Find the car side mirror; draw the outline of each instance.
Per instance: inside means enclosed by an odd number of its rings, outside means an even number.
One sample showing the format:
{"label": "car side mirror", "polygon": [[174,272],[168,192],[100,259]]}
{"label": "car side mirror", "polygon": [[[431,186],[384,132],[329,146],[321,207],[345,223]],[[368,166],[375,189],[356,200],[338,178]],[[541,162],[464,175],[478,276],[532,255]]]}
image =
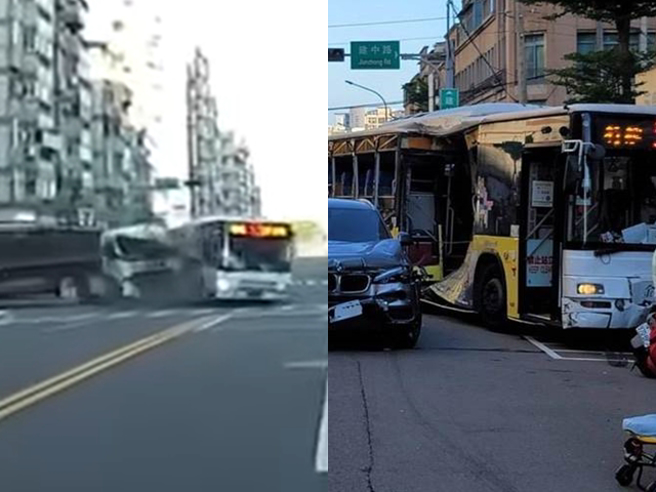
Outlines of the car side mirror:
{"label": "car side mirror", "polygon": [[414,242],[412,237],[409,233],[405,232],[401,232],[398,237],[398,238],[400,242],[401,246],[406,247],[411,246]]}

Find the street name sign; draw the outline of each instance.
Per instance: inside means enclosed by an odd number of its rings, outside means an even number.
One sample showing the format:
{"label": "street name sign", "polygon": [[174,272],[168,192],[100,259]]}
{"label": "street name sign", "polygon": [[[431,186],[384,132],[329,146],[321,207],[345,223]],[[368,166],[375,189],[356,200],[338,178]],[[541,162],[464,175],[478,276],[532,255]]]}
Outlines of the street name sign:
{"label": "street name sign", "polygon": [[351,61],[351,69],[362,70],[373,70],[400,69],[400,41],[371,41],[359,42],[351,42],[351,51],[350,55]]}

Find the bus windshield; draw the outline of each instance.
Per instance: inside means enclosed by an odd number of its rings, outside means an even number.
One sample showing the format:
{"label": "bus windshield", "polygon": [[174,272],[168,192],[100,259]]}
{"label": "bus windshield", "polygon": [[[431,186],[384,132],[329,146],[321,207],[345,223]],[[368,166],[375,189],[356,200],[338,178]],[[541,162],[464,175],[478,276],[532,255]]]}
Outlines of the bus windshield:
{"label": "bus windshield", "polygon": [[229,242],[228,255],[224,265],[226,270],[233,271],[243,271],[248,270],[278,272],[288,272],[291,268],[291,251],[292,247],[291,240],[287,238],[232,237]]}
{"label": "bus windshield", "polygon": [[585,197],[582,181],[579,183],[576,195],[569,197],[568,230],[568,239],[572,245],[591,249],[630,250],[653,250],[656,245],[656,166],[650,165],[656,156],[652,151],[640,150],[618,150],[609,152],[601,161],[589,161],[590,190]]}

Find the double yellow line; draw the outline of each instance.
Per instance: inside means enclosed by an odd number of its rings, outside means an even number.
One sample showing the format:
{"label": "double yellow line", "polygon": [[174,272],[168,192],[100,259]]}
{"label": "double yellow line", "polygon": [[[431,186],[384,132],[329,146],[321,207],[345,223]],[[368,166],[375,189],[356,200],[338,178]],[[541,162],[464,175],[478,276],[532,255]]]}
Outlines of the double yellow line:
{"label": "double yellow line", "polygon": [[63,391],[91,377],[109,369],[125,361],[172,340],[195,328],[207,318],[190,321],[167,329],[101,356],[65,372],[29,387],[10,396],[0,400],[0,421],[55,394]]}

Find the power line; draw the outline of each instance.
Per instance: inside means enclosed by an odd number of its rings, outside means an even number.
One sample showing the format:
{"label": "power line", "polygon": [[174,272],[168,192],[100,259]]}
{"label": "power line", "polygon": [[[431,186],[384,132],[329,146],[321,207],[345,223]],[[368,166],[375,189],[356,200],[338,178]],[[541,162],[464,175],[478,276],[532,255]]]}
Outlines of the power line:
{"label": "power line", "polygon": [[[488,60],[486,56],[482,53],[480,49],[472,37],[469,31],[463,22],[458,23],[465,33],[468,41],[470,41],[480,56],[488,67],[489,67],[498,83],[501,84],[504,90],[508,96],[515,102],[519,102],[508,90],[503,83],[498,75],[498,70],[495,69]],[[447,0],[455,12],[456,10],[452,0]],[[458,17],[459,13],[454,16]]]}
{"label": "power line", "polygon": [[[409,41],[430,40],[435,40],[437,36],[431,36],[429,37],[422,37],[408,38],[398,39],[398,41]],[[329,42],[328,44],[331,46],[345,46],[350,45],[351,42]],[[435,41],[438,42],[440,41]]]}
{"label": "power line", "polygon": [[[372,107],[376,106],[380,106],[379,102],[371,104],[365,104],[345,106],[333,107],[329,107],[327,111],[334,111],[351,109],[362,108]],[[387,105],[390,106],[399,105],[404,103],[404,101],[394,101],[392,102],[387,102]]]}
{"label": "power line", "polygon": [[415,19],[399,20],[379,21],[363,23],[343,24],[338,24],[328,25],[328,28],[341,28],[360,27],[369,26],[386,25],[395,24],[412,23],[427,22],[441,20],[445,20],[447,17],[433,17],[429,18],[421,18]]}

